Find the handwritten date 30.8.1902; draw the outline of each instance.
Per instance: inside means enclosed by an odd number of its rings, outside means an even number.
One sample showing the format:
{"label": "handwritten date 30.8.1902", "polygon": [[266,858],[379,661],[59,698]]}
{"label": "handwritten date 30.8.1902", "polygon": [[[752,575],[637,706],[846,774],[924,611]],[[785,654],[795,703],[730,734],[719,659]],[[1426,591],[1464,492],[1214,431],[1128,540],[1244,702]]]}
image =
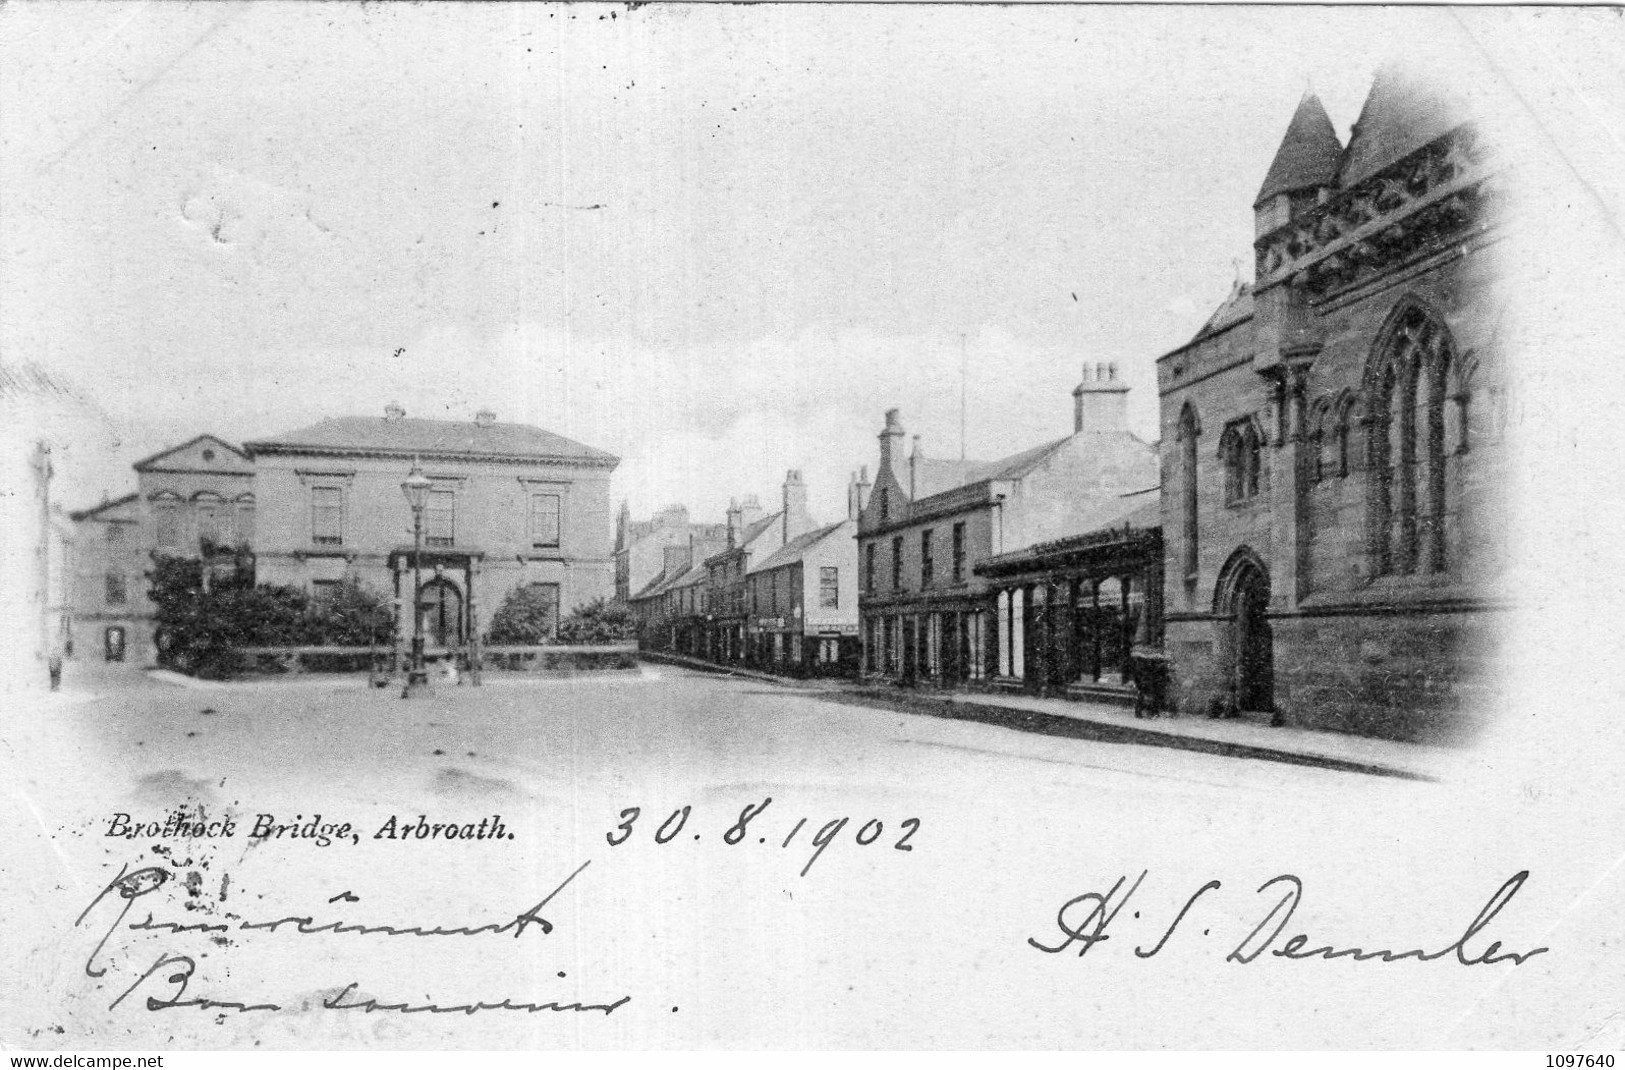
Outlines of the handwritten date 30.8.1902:
{"label": "handwritten date 30.8.1902", "polygon": [[[827,820],[804,838],[799,835],[810,825],[807,816],[796,819],[782,839],[778,839],[779,828],[774,826],[771,837],[781,848],[788,849],[798,842],[811,847],[812,851],[800,873],[804,877],[826,849],[850,829],[850,840],[862,847],[888,845],[899,851],[913,851],[911,840],[922,824],[919,818],[910,817],[899,822],[888,836],[886,824],[879,817],[862,820],[843,816]],[[722,832],[721,839],[726,844],[735,845],[752,840],[759,844],[769,843],[769,822],[757,822],[774,800],[766,796],[760,802],[744,805],[733,823]],[[643,826],[652,826],[652,838],[656,844],[666,844],[678,839],[701,840],[704,833],[690,826],[693,808],[684,804],[655,825],[652,821],[644,821]],[[605,836],[609,846],[620,846],[632,839],[643,816],[643,807],[629,807],[619,811],[620,823]]]}

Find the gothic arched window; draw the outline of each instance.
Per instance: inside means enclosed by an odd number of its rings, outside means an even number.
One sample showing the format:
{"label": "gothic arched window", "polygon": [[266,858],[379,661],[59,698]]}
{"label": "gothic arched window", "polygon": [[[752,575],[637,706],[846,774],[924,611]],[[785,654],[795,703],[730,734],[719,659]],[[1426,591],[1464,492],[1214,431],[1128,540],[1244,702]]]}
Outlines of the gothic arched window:
{"label": "gothic arched window", "polygon": [[1368,381],[1372,384],[1369,499],[1371,549],[1378,574],[1406,575],[1446,570],[1446,387],[1453,353],[1447,330],[1419,306],[1407,305],[1394,314],[1378,348]]}
{"label": "gothic arched window", "polygon": [[1221,440],[1220,451],[1226,470],[1226,500],[1228,504],[1238,504],[1253,499],[1259,492],[1261,481],[1262,437],[1254,420],[1248,418],[1228,424]]}
{"label": "gothic arched window", "polygon": [[1181,561],[1186,581],[1195,581],[1198,569],[1198,465],[1197,440],[1200,433],[1199,423],[1194,409],[1187,403],[1182,410],[1176,436],[1179,452],[1180,490],[1181,499],[1180,508],[1182,527]]}

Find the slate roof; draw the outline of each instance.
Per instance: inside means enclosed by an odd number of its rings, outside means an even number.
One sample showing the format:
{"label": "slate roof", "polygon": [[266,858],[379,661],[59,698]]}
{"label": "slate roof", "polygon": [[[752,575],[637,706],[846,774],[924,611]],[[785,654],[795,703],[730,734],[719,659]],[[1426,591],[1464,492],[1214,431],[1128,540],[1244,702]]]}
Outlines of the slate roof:
{"label": "slate roof", "polygon": [[137,500],[138,493],[131,493],[119,498],[102,502],[86,509],[70,512],[68,517],[75,521],[80,521],[94,516],[106,510],[129,504]]}
{"label": "slate roof", "polygon": [[916,502],[961,487],[984,481],[1021,479],[1069,439],[1060,438],[993,461],[932,459],[921,456],[911,459],[914,469],[913,481],[915,493],[910,500]]}
{"label": "slate roof", "polygon": [[982,470],[975,473],[971,483],[986,480],[1009,480],[1020,479],[1037,467],[1061,446],[1069,440],[1069,436],[1039,445],[990,463]]}
{"label": "slate roof", "polygon": [[1465,106],[1442,88],[1415,73],[1390,65],[1377,72],[1338,168],[1337,181],[1342,188],[1351,187],[1461,124],[1466,119]]}
{"label": "slate roof", "polygon": [[1255,206],[1277,195],[1335,184],[1343,147],[1321,102],[1313,93],[1306,93],[1300,101],[1280,146],[1254,202]]}
{"label": "slate roof", "polygon": [[753,573],[773,569],[799,561],[816,545],[846,528],[845,536],[851,538],[855,525],[854,521],[844,520],[843,521],[812,530],[795,538],[772,554],[759,564],[749,570]]}
{"label": "slate roof", "polygon": [[782,510],[761,518],[745,528],[739,542],[740,547],[748,547],[753,541],[778,523],[783,514]]}
{"label": "slate roof", "polygon": [[1218,333],[1251,317],[1254,313],[1254,298],[1251,284],[1237,281],[1233,286],[1230,294],[1216,309],[1190,341],[1193,342]]}
{"label": "slate roof", "polygon": [[602,465],[618,465],[619,457],[545,430],[526,424],[374,417],[332,417],[285,434],[244,444],[250,452],[296,452],[307,449],[321,452],[419,454],[426,456],[465,455],[576,460]]}

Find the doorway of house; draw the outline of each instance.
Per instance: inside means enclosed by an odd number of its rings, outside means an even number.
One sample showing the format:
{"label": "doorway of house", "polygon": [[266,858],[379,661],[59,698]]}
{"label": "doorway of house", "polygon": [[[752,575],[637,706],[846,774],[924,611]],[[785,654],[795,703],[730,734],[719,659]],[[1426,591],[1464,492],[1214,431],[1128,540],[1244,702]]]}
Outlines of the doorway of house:
{"label": "doorway of house", "polygon": [[453,584],[443,578],[433,580],[423,585],[419,600],[424,632],[429,645],[439,647],[457,647],[463,644],[463,619],[461,594]]}

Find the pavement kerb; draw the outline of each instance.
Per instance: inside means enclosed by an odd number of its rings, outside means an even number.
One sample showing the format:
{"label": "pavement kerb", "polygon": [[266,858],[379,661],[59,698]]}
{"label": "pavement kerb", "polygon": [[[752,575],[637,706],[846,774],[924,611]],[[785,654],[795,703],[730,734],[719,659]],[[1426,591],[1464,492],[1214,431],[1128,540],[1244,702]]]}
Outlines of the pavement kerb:
{"label": "pavement kerb", "polygon": [[[1432,748],[1419,748],[1415,760],[1373,760],[1336,753],[1329,747],[1316,746],[1316,737],[1289,727],[1269,729],[1283,737],[1278,745],[1229,739],[1199,731],[1180,731],[1184,719],[1168,718],[1129,721],[1130,715],[1085,702],[1000,696],[992,702],[973,692],[901,691],[848,681],[837,687],[826,681],[816,683],[675,655],[640,652],[639,657],[715,674],[761,681],[789,688],[824,693],[833,698],[847,696],[898,707],[914,712],[980,722],[1048,735],[1086,737],[1220,755],[1311,766],[1364,774],[1427,781],[1439,779],[1427,770],[1426,752]],[[1410,748],[1410,744],[1390,744],[1397,748]],[[1358,743],[1370,743],[1359,737],[1350,737]]]}

